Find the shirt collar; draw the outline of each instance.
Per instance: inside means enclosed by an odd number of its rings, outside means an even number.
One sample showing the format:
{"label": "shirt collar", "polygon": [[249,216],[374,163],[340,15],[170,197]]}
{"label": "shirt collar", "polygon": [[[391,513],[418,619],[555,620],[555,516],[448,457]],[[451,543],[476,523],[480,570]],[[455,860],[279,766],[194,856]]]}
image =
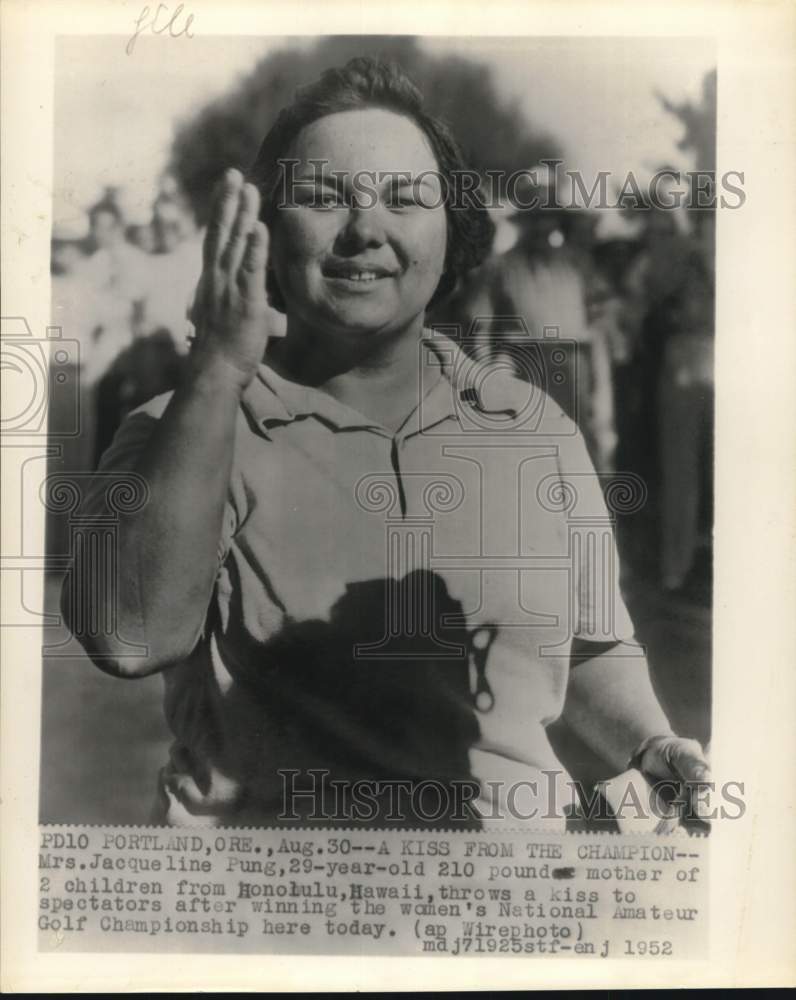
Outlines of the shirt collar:
{"label": "shirt collar", "polygon": [[379,426],[362,414],[340,402],[321,390],[299,384],[283,377],[267,364],[261,363],[255,376],[243,396],[242,405],[254,422],[265,431],[279,424],[286,424],[308,416],[313,416],[330,423],[339,429],[355,427],[372,428]]}
{"label": "shirt collar", "polygon": [[455,413],[460,414],[467,407],[489,414],[503,414],[516,418],[528,404],[528,383],[517,377],[513,363],[505,356],[476,357],[466,352],[456,341],[432,331],[427,331],[423,342],[429,353],[435,354],[448,386],[448,395]]}
{"label": "shirt collar", "polygon": [[[420,350],[418,405],[401,429],[403,435],[422,430],[447,418],[458,419],[464,408],[471,407],[483,413],[503,413],[515,417],[528,400],[527,385],[515,377],[507,368],[490,366],[489,378],[484,377],[488,366],[469,355],[453,339],[425,328]],[[263,430],[307,416],[315,416],[341,429],[357,427],[383,430],[378,424],[320,390],[293,382],[280,375],[269,365],[261,363],[254,378],[243,395],[242,404],[249,417]]]}

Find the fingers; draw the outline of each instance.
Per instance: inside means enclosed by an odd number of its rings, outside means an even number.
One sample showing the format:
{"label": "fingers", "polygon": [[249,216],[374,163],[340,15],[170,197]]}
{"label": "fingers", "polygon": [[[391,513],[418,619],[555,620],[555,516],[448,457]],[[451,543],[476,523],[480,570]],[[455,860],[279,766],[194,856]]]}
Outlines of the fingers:
{"label": "fingers", "polygon": [[265,296],[265,273],[268,255],[268,233],[265,224],[261,221],[257,221],[247,237],[240,267],[238,273],[238,284],[245,298],[249,300]]}
{"label": "fingers", "polygon": [[258,219],[260,203],[259,193],[254,185],[247,183],[240,187],[236,215],[230,231],[227,243],[221,254],[220,263],[221,268],[231,280],[237,280],[238,273],[246,250],[248,238]]}
{"label": "fingers", "polygon": [[241,172],[231,167],[225,174],[218,187],[204,243],[204,270],[193,312],[203,307],[202,294],[213,288],[215,296],[223,288],[237,290],[250,299],[264,299],[265,270],[268,250],[268,234],[264,224],[258,222],[260,207],[260,194],[253,184],[245,183]]}
{"label": "fingers", "polygon": [[233,168],[227,171],[218,186],[214,199],[204,243],[204,264],[208,267],[217,267],[228,242],[230,232],[236,217],[238,209],[240,189],[243,182],[242,173]]}
{"label": "fingers", "polygon": [[246,384],[261,361],[269,332],[265,280],[268,252],[268,235],[265,225],[259,221],[260,197],[255,185],[245,183],[240,171],[232,169],[227,171],[217,189],[204,243],[203,268],[190,314],[196,329],[196,342],[207,344],[210,356],[221,356],[243,375],[242,385]]}

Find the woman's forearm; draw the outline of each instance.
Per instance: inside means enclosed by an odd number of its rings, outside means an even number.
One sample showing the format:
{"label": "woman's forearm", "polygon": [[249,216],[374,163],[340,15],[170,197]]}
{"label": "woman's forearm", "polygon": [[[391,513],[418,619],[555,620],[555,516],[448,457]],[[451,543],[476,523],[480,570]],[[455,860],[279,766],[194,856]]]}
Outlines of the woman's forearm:
{"label": "woman's forearm", "polygon": [[142,509],[119,519],[117,560],[120,570],[116,596],[103,592],[90,565],[73,567],[73,587],[65,586],[63,609],[67,623],[74,627],[69,590],[94,609],[110,599],[116,602],[116,631],[122,641],[147,647],[142,657],[121,656],[120,639],[112,636],[77,635],[98,666],[120,676],[140,676],[157,671],[188,655],[201,633],[218,566],[218,551],[231,472],[236,422],[241,397],[263,356],[269,332],[265,286],[269,234],[259,218],[259,193],[253,185],[244,183],[239,170],[228,170],[217,188],[203,245],[203,268],[192,311],[198,346],[192,356],[189,376],[175,392],[133,470],[146,481],[150,497]]}
{"label": "woman's forearm", "polygon": [[[201,631],[216,575],[223,516],[230,479],[237,414],[242,390],[239,380],[222,359],[194,359],[185,382],[176,390],[133,470],[146,481],[150,496],[140,512],[120,517],[117,534],[119,575],[116,589],[115,630],[124,642],[146,646],[146,655],[118,657],[113,636],[79,636],[99,667],[121,676],[142,676],[160,669],[190,653]],[[72,569],[86,578],[75,582],[89,604],[109,599],[105,593],[92,593],[98,585],[89,565]],[[64,612],[69,622],[68,591],[66,587]]]}
{"label": "woman's forearm", "polygon": [[651,736],[673,732],[653,689],[645,656],[640,653],[634,655],[632,646],[619,644],[574,664],[571,671],[563,717],[568,724],[583,741],[619,771],[623,770],[643,740]]}

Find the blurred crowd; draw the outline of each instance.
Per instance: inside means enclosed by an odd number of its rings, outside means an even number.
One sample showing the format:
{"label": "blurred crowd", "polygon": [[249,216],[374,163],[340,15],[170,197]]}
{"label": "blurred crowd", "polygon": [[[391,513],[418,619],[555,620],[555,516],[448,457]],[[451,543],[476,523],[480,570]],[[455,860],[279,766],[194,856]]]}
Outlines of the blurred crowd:
{"label": "blurred crowd", "polygon": [[124,414],[147,399],[173,387],[188,351],[188,311],[201,265],[201,245],[190,213],[175,191],[167,187],[157,195],[149,222],[128,224],[118,192],[109,188],[82,219],[54,226],[51,257],[52,283],[51,310],[53,325],[62,329],[62,336],[78,342],[81,427],[79,439],[72,442],[71,467],[92,468],[109,443]]}
{"label": "blurred crowd", "polygon": [[[506,357],[522,378],[540,370],[545,389],[580,425],[599,473],[633,472],[647,484],[648,500],[643,509],[622,519],[617,529],[625,567],[675,593],[695,585],[704,589],[712,518],[712,473],[714,213],[656,209],[634,210],[618,227],[597,211],[569,208],[522,210],[496,211],[497,236],[492,257],[428,320],[470,331],[473,321],[488,319],[489,352]],[[201,236],[175,182],[166,184],[157,196],[148,223],[131,225],[125,218],[118,191],[110,189],[89,209],[83,230],[56,225],[52,243],[52,323],[79,344],[81,434],[61,441],[60,470],[92,470],[127,411],[176,385],[189,350],[189,311],[201,267]],[[49,551],[63,551],[65,527],[50,527]],[[51,429],[58,434],[57,406],[51,414]]]}
{"label": "blurred crowd", "polygon": [[[715,218],[712,211],[684,211],[649,207],[613,214],[568,207],[518,211],[509,207],[497,216],[496,252],[434,319],[458,324],[462,330],[478,330],[486,317],[491,331],[489,352],[513,367],[518,376],[536,380],[576,420],[585,437],[595,467],[604,477],[629,472],[643,480],[648,496],[643,508],[620,518],[617,533],[626,571],[657,582],[668,592],[686,592],[690,599],[709,599],[712,510],[713,375]],[[568,204],[544,191],[540,205]]]}

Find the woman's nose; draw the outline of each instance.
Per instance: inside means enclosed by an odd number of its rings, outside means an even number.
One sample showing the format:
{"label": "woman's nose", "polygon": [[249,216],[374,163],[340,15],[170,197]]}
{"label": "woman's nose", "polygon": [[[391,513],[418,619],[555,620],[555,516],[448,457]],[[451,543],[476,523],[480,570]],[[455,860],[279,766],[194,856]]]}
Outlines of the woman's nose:
{"label": "woman's nose", "polygon": [[382,209],[381,205],[365,206],[353,204],[349,210],[345,227],[340,235],[340,239],[346,247],[353,249],[369,246],[377,246],[383,244],[386,238]]}

